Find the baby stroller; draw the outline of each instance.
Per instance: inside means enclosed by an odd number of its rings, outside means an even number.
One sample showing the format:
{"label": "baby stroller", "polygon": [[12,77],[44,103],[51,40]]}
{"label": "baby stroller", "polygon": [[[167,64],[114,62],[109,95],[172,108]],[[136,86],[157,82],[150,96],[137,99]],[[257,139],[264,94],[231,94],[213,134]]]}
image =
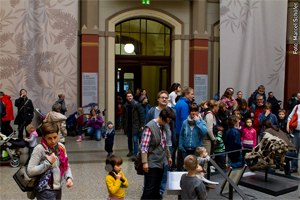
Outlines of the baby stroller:
{"label": "baby stroller", "polygon": [[39,117],[38,121],[39,125],[36,130],[39,136],[43,135],[41,133],[40,127],[43,125],[43,121],[46,117],[47,116],[43,114],[40,110],[41,109],[36,108],[35,111],[35,112]]}
{"label": "baby stroller", "polygon": [[8,136],[5,135],[0,132],[0,149],[2,154],[1,161],[10,161],[10,165],[15,168],[16,166],[17,168],[20,164],[20,155],[22,154],[19,150],[20,148],[24,148],[27,144],[23,139],[18,139],[12,138],[13,136],[18,134],[18,131],[15,131]]}
{"label": "baby stroller", "polygon": [[68,135],[75,137],[73,136],[77,135],[76,126],[77,126],[77,122],[75,116],[78,113],[76,112],[72,113],[74,114],[69,115],[66,121],[66,127]]}

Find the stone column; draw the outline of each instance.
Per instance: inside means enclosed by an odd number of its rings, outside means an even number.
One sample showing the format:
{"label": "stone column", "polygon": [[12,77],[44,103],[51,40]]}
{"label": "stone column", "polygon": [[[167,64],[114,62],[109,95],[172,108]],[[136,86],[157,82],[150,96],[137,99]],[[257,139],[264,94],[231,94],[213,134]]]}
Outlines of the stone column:
{"label": "stone column", "polygon": [[189,60],[189,86],[193,88],[194,86],[194,74],[208,75],[208,42],[209,36],[206,30],[206,0],[195,0],[191,1],[191,5],[190,28],[190,44],[189,51],[190,49]]}
{"label": "stone column", "polygon": [[[293,93],[298,93],[300,90],[300,67],[299,69],[300,63],[300,43],[299,28],[300,22],[299,24],[300,19],[299,17],[300,13],[299,11],[300,3],[296,1],[289,1],[288,5],[287,32],[286,53],[285,78],[285,82],[284,105],[287,106],[286,102],[290,99]],[[297,19],[298,21],[295,20]]]}

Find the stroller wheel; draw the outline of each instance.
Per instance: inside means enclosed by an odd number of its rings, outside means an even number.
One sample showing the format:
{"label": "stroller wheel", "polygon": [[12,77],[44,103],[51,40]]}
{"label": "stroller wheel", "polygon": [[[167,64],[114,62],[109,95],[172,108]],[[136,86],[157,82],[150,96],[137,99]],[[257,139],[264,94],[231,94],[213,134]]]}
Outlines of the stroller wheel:
{"label": "stroller wheel", "polygon": [[15,156],[16,157],[12,157],[14,158],[10,161],[10,165],[14,168],[18,167],[20,164],[20,158]]}

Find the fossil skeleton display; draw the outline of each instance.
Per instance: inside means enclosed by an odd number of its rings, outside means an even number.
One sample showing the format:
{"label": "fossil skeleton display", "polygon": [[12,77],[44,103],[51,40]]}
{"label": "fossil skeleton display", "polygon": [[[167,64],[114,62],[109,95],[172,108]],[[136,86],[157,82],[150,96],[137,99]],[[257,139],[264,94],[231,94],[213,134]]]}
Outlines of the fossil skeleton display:
{"label": "fossil skeleton display", "polygon": [[256,171],[261,169],[274,168],[276,167],[276,164],[281,166],[282,168],[285,164],[285,159],[286,151],[288,151],[288,146],[285,141],[275,136],[274,136],[267,132],[263,132],[263,137],[261,141],[250,153],[246,153],[245,158],[246,161],[248,166],[251,171]]}

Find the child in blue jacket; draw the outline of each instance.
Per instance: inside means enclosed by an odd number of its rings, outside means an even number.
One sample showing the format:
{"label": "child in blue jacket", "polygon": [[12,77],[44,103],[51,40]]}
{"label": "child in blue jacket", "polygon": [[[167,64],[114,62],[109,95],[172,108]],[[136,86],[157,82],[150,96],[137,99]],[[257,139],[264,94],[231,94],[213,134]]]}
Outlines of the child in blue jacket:
{"label": "child in blue jacket", "polygon": [[[262,126],[263,121],[267,119],[271,121],[272,122],[272,126],[274,127],[278,127],[278,121],[276,115],[275,115],[272,113],[271,112],[272,107],[271,103],[267,102],[266,102],[264,106],[265,110],[265,112],[259,114],[259,119],[258,117],[259,123]],[[262,127],[260,133],[264,132],[263,131]]]}
{"label": "child in blue jacket", "polygon": [[[240,132],[236,129],[239,123],[239,117],[234,115],[233,115],[229,117],[227,122],[230,129],[227,130],[225,138],[225,146],[226,152],[235,150],[242,149],[242,145],[241,136]],[[242,165],[242,156],[240,152],[234,152],[228,154],[228,158],[229,166],[234,168],[241,167]]]}
{"label": "child in blue jacket", "polygon": [[108,156],[112,155],[113,151],[112,149],[113,149],[114,140],[115,132],[113,128],[113,125],[111,121],[110,120],[107,124],[107,128],[102,134],[102,136],[105,140],[105,149],[108,153],[107,157],[110,157]]}

